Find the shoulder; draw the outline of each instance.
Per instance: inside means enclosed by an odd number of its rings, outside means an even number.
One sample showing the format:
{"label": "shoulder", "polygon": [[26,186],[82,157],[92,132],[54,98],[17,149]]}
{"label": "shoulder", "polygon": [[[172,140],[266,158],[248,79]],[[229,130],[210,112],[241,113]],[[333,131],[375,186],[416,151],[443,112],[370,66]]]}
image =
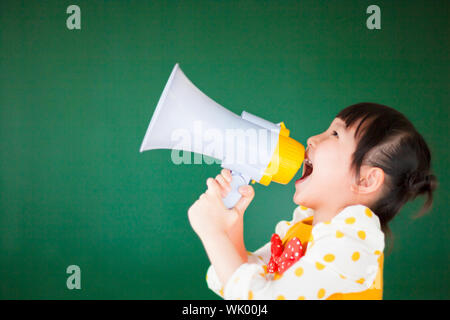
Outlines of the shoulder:
{"label": "shoulder", "polygon": [[315,262],[318,262],[329,267],[345,277],[355,281],[366,281],[370,285],[375,277],[378,269],[378,259],[384,249],[384,235],[380,228],[380,224],[377,216],[368,208],[362,205],[348,206],[343,210],[329,222],[316,224],[312,230],[312,237],[305,256]]}
{"label": "shoulder", "polygon": [[333,235],[338,239],[343,238],[349,238],[370,247],[378,247],[382,242],[384,245],[384,235],[381,229],[379,219],[368,207],[361,205],[353,205],[345,208],[329,222],[319,223],[313,228],[312,232],[315,240]]}
{"label": "shoulder", "polygon": [[345,208],[331,221],[338,222],[343,222],[349,225],[355,225],[364,226],[380,230],[380,223],[378,217],[367,207],[363,205],[353,205]]}

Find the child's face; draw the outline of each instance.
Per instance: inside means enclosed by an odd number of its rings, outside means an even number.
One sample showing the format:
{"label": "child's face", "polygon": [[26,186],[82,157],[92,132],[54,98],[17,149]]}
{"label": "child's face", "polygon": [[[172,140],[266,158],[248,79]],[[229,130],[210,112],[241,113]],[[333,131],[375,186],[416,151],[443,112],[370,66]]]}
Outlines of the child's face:
{"label": "child's face", "polygon": [[[293,199],[296,204],[305,206],[316,210],[320,208],[338,209],[342,209],[346,206],[351,204],[355,195],[351,190],[351,186],[354,182],[355,176],[351,169],[352,156],[356,148],[356,142],[354,137],[355,127],[346,128],[345,122],[338,118],[335,118],[328,129],[324,132],[318,135],[309,138],[307,142],[307,147],[303,169],[303,177],[295,182],[296,191]],[[308,165],[308,158],[312,165],[312,172]]]}

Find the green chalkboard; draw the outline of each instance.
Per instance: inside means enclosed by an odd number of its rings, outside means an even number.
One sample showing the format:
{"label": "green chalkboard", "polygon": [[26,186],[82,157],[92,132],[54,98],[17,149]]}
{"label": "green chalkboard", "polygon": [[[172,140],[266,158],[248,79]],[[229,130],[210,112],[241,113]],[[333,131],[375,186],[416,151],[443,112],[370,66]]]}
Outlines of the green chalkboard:
{"label": "green chalkboard", "polygon": [[[274,122],[284,121],[295,139],[304,143],[308,137],[324,130],[341,109],[353,103],[368,101],[389,105],[405,113],[426,139],[432,151],[434,171],[440,182],[432,211],[420,220],[411,218],[423,200],[408,204],[391,224],[395,244],[385,260],[384,299],[449,299],[449,173],[449,34],[449,1],[375,1],[381,11],[381,29],[368,29],[366,9],[373,1],[284,1],[264,0],[242,1],[102,1],[96,0],[58,1],[4,1],[0,2],[0,299],[219,299],[206,287],[205,276],[209,261],[187,218],[187,209],[206,188],[205,180],[220,170],[220,165],[173,165],[169,149],[138,153],[151,116],[172,68],[178,62],[185,73],[204,93],[238,115],[244,110]],[[269,239],[277,221],[290,218],[295,207],[292,201],[294,184],[255,185],[256,197],[245,215],[245,239],[248,250],[255,250]],[[67,289],[67,267],[75,264],[81,269],[81,289]],[[67,27],[76,24],[67,10],[72,3],[80,8],[80,29]]]}

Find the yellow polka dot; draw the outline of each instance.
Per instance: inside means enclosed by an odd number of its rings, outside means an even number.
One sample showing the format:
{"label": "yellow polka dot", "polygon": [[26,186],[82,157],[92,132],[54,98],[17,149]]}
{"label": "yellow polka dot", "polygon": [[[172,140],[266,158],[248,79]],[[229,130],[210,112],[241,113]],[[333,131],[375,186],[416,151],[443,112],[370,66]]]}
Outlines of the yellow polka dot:
{"label": "yellow polka dot", "polygon": [[341,279],[345,279],[347,278],[343,275],[341,274],[339,275]]}
{"label": "yellow polka dot", "polygon": [[344,235],[341,231],[337,230],[336,233],[336,238],[340,238],[344,237]]}
{"label": "yellow polka dot", "polygon": [[253,298],[253,292],[250,290],[248,293],[248,300],[252,300]]}
{"label": "yellow polka dot", "polygon": [[329,262],[329,263],[334,261],[335,257],[333,254],[326,254],[323,259],[325,260],[323,261]]}
{"label": "yellow polka dot", "polygon": [[359,238],[363,240],[366,238],[366,234],[365,232],[361,230],[362,231],[358,231],[358,234],[357,232]]}
{"label": "yellow polka dot", "polygon": [[208,275],[206,275],[206,282],[208,279]]}
{"label": "yellow polka dot", "polygon": [[298,267],[295,271],[295,275],[299,277],[302,276],[304,271],[302,267]]}
{"label": "yellow polka dot", "polygon": [[373,253],[376,255],[381,255],[381,252],[378,250],[377,250]]}
{"label": "yellow polka dot", "polygon": [[352,260],[354,261],[358,261],[360,257],[360,253],[358,252],[354,252],[352,255]]}
{"label": "yellow polka dot", "polygon": [[276,300],[285,300],[285,297],[282,295],[278,295],[280,296],[277,296]]}
{"label": "yellow polka dot", "polygon": [[296,299],[299,300],[305,300],[305,297],[304,296],[300,296]]}
{"label": "yellow polka dot", "polygon": [[264,265],[263,267],[265,275],[266,274],[268,273],[268,269],[267,265]]}
{"label": "yellow polka dot", "polygon": [[356,219],[354,217],[350,217],[346,219],[345,218],[345,223],[347,224],[351,224],[355,223]]}
{"label": "yellow polka dot", "polygon": [[318,292],[317,297],[320,299],[324,297],[326,292],[325,293],[325,289],[321,288]]}
{"label": "yellow polka dot", "polygon": [[223,298],[224,293],[223,290],[224,292],[224,288],[222,287],[219,292],[219,293]]}
{"label": "yellow polka dot", "polygon": [[308,208],[304,206],[300,206],[300,209],[304,211],[308,209]]}
{"label": "yellow polka dot", "polygon": [[327,221],[323,222],[323,223],[327,225],[331,224],[331,221]]}
{"label": "yellow polka dot", "polygon": [[321,262],[316,262],[316,268],[319,270],[323,270],[325,267],[326,266],[320,263]]}
{"label": "yellow polka dot", "polygon": [[356,282],[360,284],[363,284],[365,280],[366,279],[362,278],[356,281]]}
{"label": "yellow polka dot", "polygon": [[276,273],[275,274],[273,279],[276,280],[280,279],[282,276],[282,274]]}
{"label": "yellow polka dot", "polygon": [[289,227],[291,224],[290,222],[286,222],[286,223]]}
{"label": "yellow polka dot", "polygon": [[368,208],[365,209],[365,213],[368,217],[372,217],[373,214],[372,211]]}

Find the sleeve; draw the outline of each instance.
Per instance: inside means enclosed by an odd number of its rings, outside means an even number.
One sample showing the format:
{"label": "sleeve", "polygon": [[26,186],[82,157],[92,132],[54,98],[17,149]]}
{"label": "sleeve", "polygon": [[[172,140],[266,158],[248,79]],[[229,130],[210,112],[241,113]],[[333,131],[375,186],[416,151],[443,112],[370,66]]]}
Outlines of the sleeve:
{"label": "sleeve", "polygon": [[[264,274],[267,269],[267,265],[269,261],[271,256],[270,249],[270,242],[253,252],[248,252],[248,263],[259,267],[260,272]],[[209,289],[210,289],[218,295],[224,298],[224,285],[220,281],[215,271],[214,267],[211,264],[207,271],[206,277],[206,281]]]}
{"label": "sleeve", "polygon": [[375,224],[366,223],[363,218],[348,215],[355,212],[350,210],[331,223],[319,223],[313,229],[312,238],[309,243],[306,255],[284,272],[282,276],[274,278],[273,275],[264,273],[261,264],[248,262],[240,266],[233,274],[223,289],[224,299],[325,299],[335,293],[361,292],[369,288],[375,279],[378,268],[378,252],[384,249],[384,236]]}

